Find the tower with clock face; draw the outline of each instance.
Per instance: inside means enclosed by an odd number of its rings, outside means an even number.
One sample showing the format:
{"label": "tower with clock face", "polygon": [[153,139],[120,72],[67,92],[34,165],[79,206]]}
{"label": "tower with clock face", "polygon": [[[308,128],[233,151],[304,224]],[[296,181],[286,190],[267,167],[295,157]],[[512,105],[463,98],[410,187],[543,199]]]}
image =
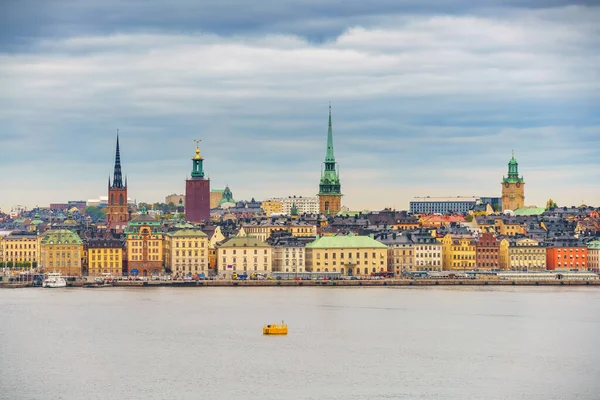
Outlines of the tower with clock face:
{"label": "tower with clock face", "polygon": [[341,211],[341,197],[342,199],[341,186],[339,176],[339,169],[335,160],[334,153],[331,114],[331,105],[329,108],[329,119],[327,143],[326,156],[323,170],[321,176],[318,195],[320,206],[320,213],[326,215],[335,215]]}
{"label": "tower with clock face", "polygon": [[514,156],[514,152],[508,166],[508,176],[502,178],[502,210],[514,210],[524,207],[524,187],[525,183],[523,177],[518,174],[518,164]]}

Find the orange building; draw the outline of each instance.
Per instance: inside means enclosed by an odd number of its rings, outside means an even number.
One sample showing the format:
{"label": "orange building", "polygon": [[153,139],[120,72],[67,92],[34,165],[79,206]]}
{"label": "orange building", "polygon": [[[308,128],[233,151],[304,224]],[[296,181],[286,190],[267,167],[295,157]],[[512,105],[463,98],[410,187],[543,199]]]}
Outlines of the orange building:
{"label": "orange building", "polygon": [[546,269],[549,270],[588,270],[588,250],[587,246],[580,242],[572,239],[570,240],[558,240],[550,244],[546,249]]}

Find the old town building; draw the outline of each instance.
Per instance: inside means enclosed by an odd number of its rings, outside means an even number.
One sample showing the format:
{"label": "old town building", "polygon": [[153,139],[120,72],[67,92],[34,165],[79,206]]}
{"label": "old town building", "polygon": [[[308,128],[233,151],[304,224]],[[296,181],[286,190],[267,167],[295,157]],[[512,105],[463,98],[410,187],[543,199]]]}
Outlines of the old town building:
{"label": "old town building", "polygon": [[388,265],[388,251],[387,246],[367,236],[358,236],[348,235],[346,236],[333,236],[321,237],[306,246],[306,270],[313,272],[339,272],[343,275],[352,276],[366,276],[378,272],[386,272]]}
{"label": "old town building", "polygon": [[476,268],[479,270],[496,270],[500,268],[499,259],[500,241],[495,234],[486,232],[480,235],[479,240],[475,241],[476,255]]}
{"label": "old town building", "polygon": [[514,153],[508,165],[508,176],[503,178],[501,183],[502,185],[502,210],[515,210],[524,207],[525,198],[524,191],[524,187],[525,183],[523,177],[519,175],[518,168],[518,164],[514,157]]}
{"label": "old town building", "polygon": [[443,270],[460,271],[469,271],[475,269],[476,259],[475,243],[471,235],[465,234],[456,234],[448,233],[441,239],[443,259]]}
{"label": "old town building", "polygon": [[92,238],[85,241],[88,276],[95,276],[107,275],[115,276],[121,276],[123,271],[124,241],[112,238]]}
{"label": "old town building", "polygon": [[60,229],[49,231],[42,237],[40,244],[40,266],[44,272],[57,272],[64,276],[82,276],[83,241],[77,234],[69,230]]}
{"label": "old town building", "polygon": [[217,262],[218,274],[224,276],[230,276],[234,273],[243,274],[261,273],[266,274],[270,273],[272,269],[272,250],[270,245],[255,237],[246,236],[244,237],[234,237],[226,240],[217,246]]}
{"label": "old town building", "polygon": [[318,198],[319,196],[320,212],[322,214],[326,214],[335,215],[341,211],[341,200],[342,196],[339,172],[335,159],[334,152],[332,128],[331,115],[331,105],[329,108],[329,119],[326,154],[324,165],[320,181]]}
{"label": "old town building", "polygon": [[208,236],[202,231],[198,229],[180,229],[176,231],[167,233],[165,236],[164,246],[165,260],[165,268],[170,271],[174,276],[195,275],[208,275],[209,269],[209,251]]}
{"label": "old town building", "polygon": [[557,237],[547,243],[546,252],[546,270],[587,270],[588,266],[588,248],[586,244],[574,237]]}
{"label": "old town building", "polygon": [[40,249],[39,245],[41,237],[34,232],[16,232],[0,238],[0,261],[4,262],[4,266],[11,268],[19,268],[23,269],[36,268],[40,257]]}
{"label": "old town building", "polygon": [[272,246],[273,253],[272,260],[273,263],[272,268],[273,272],[279,272],[300,273],[305,272],[305,264],[306,260],[305,251],[305,245],[313,238],[299,238],[292,235],[288,232],[279,232],[272,234],[267,243]]}
{"label": "old town building", "polygon": [[127,255],[127,274],[147,276],[161,273],[163,269],[163,236],[160,222],[150,215],[148,215],[146,209],[142,207],[141,214],[132,219],[129,223],[126,231]]}
{"label": "old town building", "polygon": [[499,252],[499,265],[500,269],[505,270],[521,271],[525,270],[532,271],[546,270],[546,249],[541,241],[526,237],[514,238],[516,237],[509,237],[501,240]]}
{"label": "old town building", "polygon": [[406,234],[395,232],[386,232],[381,234],[378,239],[379,242],[387,246],[387,271],[392,272],[397,276],[401,276],[403,272],[415,271],[414,252],[414,244],[410,237]]}
{"label": "old town building", "polygon": [[436,238],[432,236],[430,232],[425,231],[411,234],[411,239],[413,240],[414,258],[414,270],[419,271],[442,271],[442,244]]}
{"label": "old town building", "polygon": [[588,269],[596,272],[600,272],[600,240],[594,240],[587,243],[588,251]]}

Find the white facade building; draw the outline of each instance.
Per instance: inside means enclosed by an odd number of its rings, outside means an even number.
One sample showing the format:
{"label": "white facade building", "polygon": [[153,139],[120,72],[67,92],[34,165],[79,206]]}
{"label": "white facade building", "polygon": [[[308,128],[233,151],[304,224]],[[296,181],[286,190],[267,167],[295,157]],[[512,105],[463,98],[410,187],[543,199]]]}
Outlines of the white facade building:
{"label": "white facade building", "polygon": [[282,215],[291,215],[291,211],[294,204],[298,210],[298,215],[307,214],[319,214],[319,201],[318,197],[289,196],[287,197],[270,199],[273,201],[280,201],[282,204]]}

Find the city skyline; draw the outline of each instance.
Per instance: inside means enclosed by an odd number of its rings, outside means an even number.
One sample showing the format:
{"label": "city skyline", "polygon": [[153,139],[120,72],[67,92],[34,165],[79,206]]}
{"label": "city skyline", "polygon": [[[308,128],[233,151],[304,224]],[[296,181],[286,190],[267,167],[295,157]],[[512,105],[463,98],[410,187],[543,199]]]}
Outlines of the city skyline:
{"label": "city skyline", "polygon": [[[540,7],[533,0],[520,7],[500,7],[489,1],[477,9],[462,3],[435,8],[409,2],[400,6],[384,1],[349,5],[344,11],[325,1],[316,10],[291,0],[283,8],[252,12],[235,20],[218,2],[202,9],[188,2],[177,3],[189,12],[164,16],[159,2],[148,2],[142,11],[118,8],[116,2],[90,2],[65,9],[67,2],[53,2],[51,13],[45,4],[34,9],[44,17],[34,25],[26,22],[28,1],[11,6],[5,15],[15,22],[2,25],[0,80],[7,90],[0,93],[0,146],[4,151],[0,163],[2,170],[0,208],[6,212],[14,205],[39,206],[70,200],[85,200],[105,195],[106,177],[112,170],[116,128],[120,130],[122,162],[130,183],[129,197],[142,201],[161,201],[167,193],[183,193],[195,146],[191,139],[201,137],[205,171],[214,190],[229,185],[237,199],[264,199],[291,195],[316,196],[327,135],[327,104],[331,100],[336,152],[344,192],[343,204],[351,209],[406,208],[414,196],[501,196],[501,182],[513,149],[527,184],[525,205],[544,206],[548,197],[562,205],[600,205],[598,148],[600,143],[598,55],[600,36],[593,25],[600,17],[600,7],[566,6],[567,2],[555,2],[553,7]],[[117,18],[95,18],[92,24],[69,23],[99,11],[116,12]]]}

